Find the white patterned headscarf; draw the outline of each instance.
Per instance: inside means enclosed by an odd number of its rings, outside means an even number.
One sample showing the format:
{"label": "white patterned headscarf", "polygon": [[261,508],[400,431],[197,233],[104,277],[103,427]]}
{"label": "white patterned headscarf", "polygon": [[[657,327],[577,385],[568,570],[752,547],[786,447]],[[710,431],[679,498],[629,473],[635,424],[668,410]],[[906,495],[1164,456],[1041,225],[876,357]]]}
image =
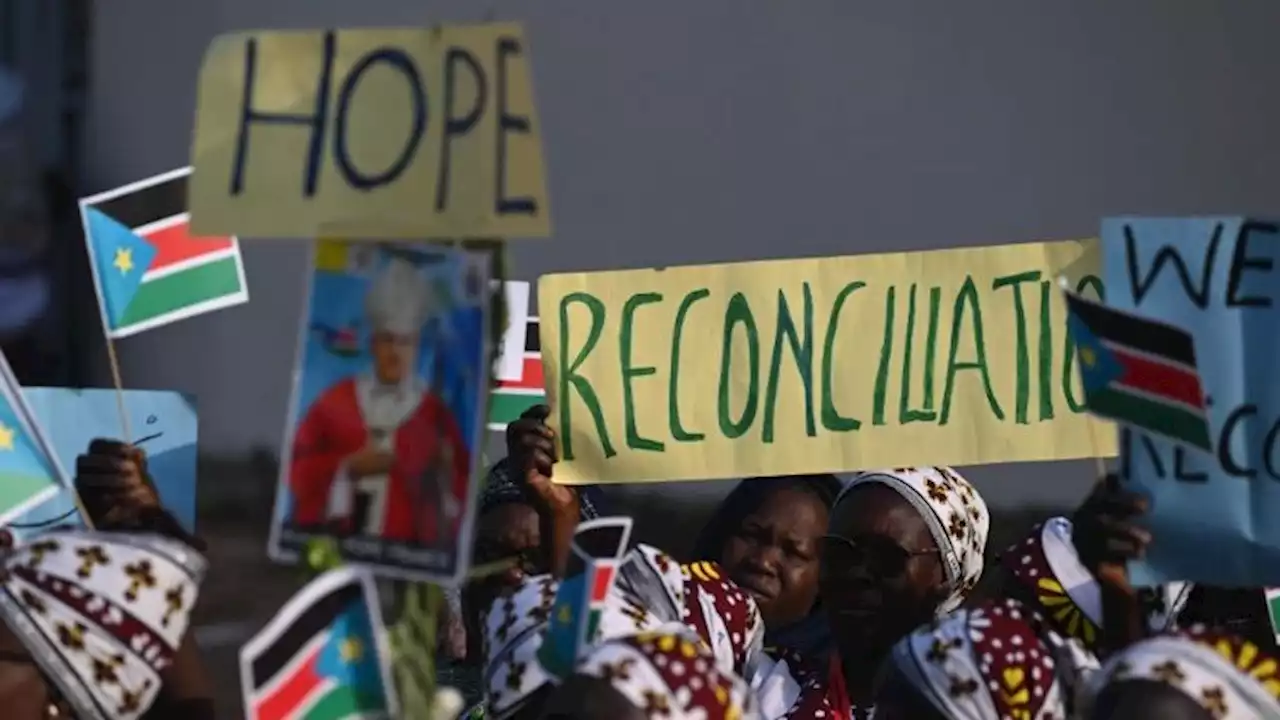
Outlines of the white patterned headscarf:
{"label": "white patterned headscarf", "polygon": [[1201,705],[1214,720],[1255,720],[1261,718],[1280,718],[1280,663],[1272,653],[1249,641],[1201,626],[1193,626],[1181,634],[1159,636],[1138,642],[1111,656],[1097,675],[1087,685],[1083,710],[1090,713],[1099,695],[1113,683],[1135,680],[1153,681],[1177,690]]}
{"label": "white patterned headscarf", "polygon": [[890,657],[891,666],[919,695],[949,720],[987,720],[991,718],[1027,720],[1060,720],[1065,717],[1082,675],[1097,666],[1090,655],[1079,653],[1047,627],[1035,613],[1012,599],[990,601],[976,608],[963,609],[898,641]]}
{"label": "white patterned headscarf", "polygon": [[[618,578],[601,612],[596,643],[643,633],[690,633],[706,647],[716,667],[726,676],[740,676],[754,668],[761,650],[764,628],[754,601],[734,585],[714,562],[682,566],[660,550],[642,543],[631,550],[619,569]],[[506,718],[518,712],[541,689],[555,681],[537,659],[555,600],[559,582],[547,575],[527,577],[514,595],[496,601],[486,616],[486,659],[484,676],[487,699],[487,717]]]}
{"label": "white patterned headscarf", "polygon": [[673,629],[669,632],[645,633],[616,639],[599,645],[576,669],[576,674],[603,679],[650,718],[685,718],[691,720],[755,720],[759,717],[751,689],[742,679],[720,667],[710,649],[690,630]]}
{"label": "white patterned headscarf", "polygon": [[89,720],[135,720],[149,709],[161,687],[161,673],[170,666],[186,632],[206,566],[204,558],[182,543],[157,536],[56,529],[40,535],[9,552],[4,560],[5,576],[0,591],[0,616],[28,649],[50,682],[54,683],[77,716]]}
{"label": "white patterned headscarf", "polygon": [[[1053,623],[1058,632],[1078,640],[1091,650],[1098,651],[1103,617],[1100,584],[1079,557],[1073,542],[1073,525],[1066,517],[1054,517],[1033,529],[1025,539],[1005,551],[1000,562],[1015,583],[1022,586],[1024,598],[1035,601],[1039,611]],[[1151,633],[1163,633],[1175,627],[1177,618],[1186,605],[1193,585],[1183,582],[1173,582],[1146,591],[1152,596],[1146,621]]]}
{"label": "white patterned headscarf", "polygon": [[895,469],[861,472],[854,476],[836,500],[837,507],[855,487],[872,483],[884,485],[896,491],[921,514],[941,555],[949,594],[936,611],[938,616],[946,615],[960,606],[982,576],[990,519],[986,504],[974,487],[952,468],[940,467],[893,468]]}

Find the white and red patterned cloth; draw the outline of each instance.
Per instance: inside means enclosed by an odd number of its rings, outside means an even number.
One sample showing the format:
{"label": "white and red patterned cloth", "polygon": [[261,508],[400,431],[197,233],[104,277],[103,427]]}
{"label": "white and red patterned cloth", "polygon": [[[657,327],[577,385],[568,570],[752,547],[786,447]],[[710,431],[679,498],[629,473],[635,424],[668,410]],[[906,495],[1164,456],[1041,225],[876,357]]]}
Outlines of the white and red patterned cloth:
{"label": "white and red patterned cloth", "polygon": [[1214,720],[1257,720],[1263,718],[1280,718],[1280,658],[1249,641],[1201,626],[1194,626],[1180,633],[1154,637],[1131,645],[1110,657],[1102,669],[1087,685],[1082,710],[1089,712],[1100,694],[1112,684],[1129,680],[1155,681],[1175,689],[1199,703]]}
{"label": "white and red patterned cloth", "polygon": [[[682,567],[668,555],[650,546],[640,544],[625,557],[615,586],[599,617],[597,644],[642,633],[690,633],[704,645],[719,672],[727,676],[746,676],[757,665],[763,643],[764,627],[754,600],[740,590],[717,564],[704,562]],[[529,577],[512,596],[496,601],[486,617],[486,659],[484,677],[486,692],[486,718],[505,718],[517,712],[539,690],[555,681],[539,664],[537,657],[559,585],[552,577],[544,575]]]}
{"label": "white and red patterned cloth", "polygon": [[928,467],[900,468],[857,473],[836,500],[836,505],[855,488],[870,483],[884,485],[896,491],[919,512],[929,528],[931,536],[939,549],[946,577],[948,595],[936,611],[939,617],[959,607],[981,578],[990,523],[989,513],[985,502],[975,488],[955,470],[947,467]]}
{"label": "white and red patterned cloth", "polygon": [[578,667],[577,673],[605,680],[651,718],[684,718],[690,720],[754,720],[758,717],[753,694],[745,682],[734,673],[722,671],[711,651],[698,636],[686,629],[668,632],[646,633],[611,640],[597,647]]}
{"label": "white and red patterned cloth", "polygon": [[[1101,588],[1097,581],[1080,560],[1072,540],[1072,522],[1065,517],[1054,517],[1033,529],[1024,540],[1005,551],[1000,563],[1012,580],[1020,586],[1023,599],[1033,603],[1038,611],[1048,619],[1058,633],[1078,640],[1091,651],[1097,652],[1102,615]],[[1191,588],[1190,583],[1172,583],[1155,589],[1157,599],[1147,620],[1148,626],[1153,632],[1163,632],[1173,626],[1178,614],[1185,605]]]}
{"label": "white and red patterned cloth", "polygon": [[0,593],[0,614],[77,715],[84,719],[135,720],[150,707],[161,687],[161,673],[170,665],[185,635],[207,564],[203,557],[184,544],[158,536],[57,529],[41,535],[7,553],[3,563],[5,572]]}
{"label": "white and red patterned cloth", "polygon": [[988,602],[972,609],[963,609],[902,639],[895,647],[889,660],[896,673],[943,716],[952,720],[1065,720],[1076,690],[1086,673],[1097,668],[1095,661],[1052,631],[1033,610],[1012,599]]}

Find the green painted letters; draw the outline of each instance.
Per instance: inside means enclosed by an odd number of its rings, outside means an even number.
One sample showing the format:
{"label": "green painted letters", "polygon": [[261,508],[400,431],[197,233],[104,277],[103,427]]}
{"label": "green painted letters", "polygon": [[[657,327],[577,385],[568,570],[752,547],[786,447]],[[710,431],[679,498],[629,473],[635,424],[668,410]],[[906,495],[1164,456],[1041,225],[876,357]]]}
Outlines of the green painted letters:
{"label": "green painted letters", "polygon": [[846,301],[853,292],[866,286],[865,282],[855,281],[845,285],[834,299],[824,339],[823,349],[821,393],[821,421],[824,428],[834,432],[846,432],[859,430],[861,422],[857,419],[840,415],[834,404],[834,371],[835,345],[841,312]]}
{"label": "green painted letters", "polygon": [[916,286],[913,282],[910,289],[901,377],[899,412],[899,423],[904,425],[914,422],[935,420],[937,413],[933,410],[934,398],[934,367],[936,359],[936,347],[941,288],[935,286],[929,289],[929,322],[926,339],[925,358],[923,365],[923,407],[918,410],[910,409],[912,352],[913,348],[916,310]]}
{"label": "green painted letters", "polygon": [[782,359],[783,341],[787,342],[795,359],[804,392],[806,434],[810,437],[816,436],[812,389],[813,361],[813,299],[810,284],[806,281],[803,285],[803,338],[798,337],[794,321],[783,290],[778,290],[778,315],[765,395],[762,434],[762,442],[773,443],[775,433],[775,414],[779,385],[779,373]]}
{"label": "green painted letters", "polygon": [[[987,360],[980,301],[980,296],[970,275],[965,281],[955,300],[945,386],[940,413],[939,425],[946,425],[949,420],[956,376],[960,370],[979,370],[990,409],[998,420],[1004,420],[1004,414],[993,391]],[[975,360],[962,362],[957,359],[962,325],[967,313],[971,315],[970,325],[973,333],[976,352]]]}
{"label": "green painted letters", "polygon": [[561,299],[559,309],[559,354],[562,359],[569,357],[569,306],[574,303],[582,304],[591,312],[592,323],[587,339],[572,362],[568,363],[561,372],[558,385],[560,432],[564,460],[569,461],[574,459],[572,444],[575,430],[570,421],[569,385],[576,390],[590,413],[600,440],[600,446],[606,459],[617,454],[610,441],[597,394],[587,379],[577,374],[577,370],[586,360],[600,339],[605,322],[606,309],[604,303],[594,296],[584,292],[575,292],[567,295]]}
{"label": "green painted letters", "polygon": [[[722,352],[718,390],[718,417],[720,429],[726,438],[735,439],[745,434],[755,419],[759,402],[759,342],[757,326],[744,293],[734,293],[727,306],[724,317]],[[731,390],[744,379],[740,376],[735,377],[732,372],[733,331],[737,324],[742,325],[745,332],[748,356],[747,398],[741,415],[736,422],[730,418]]]}
{"label": "green painted letters", "polygon": [[1020,424],[1029,424],[1028,411],[1030,395],[1030,364],[1026,322],[1026,316],[1022,293],[1022,284],[1040,281],[1041,273],[1035,270],[1012,275],[995,278],[992,287],[994,291],[1006,287],[1012,288],[1015,316],[1015,351],[1016,359],[1015,423]]}
{"label": "green painted letters", "polygon": [[637,426],[632,379],[656,374],[657,368],[650,366],[637,367],[632,365],[632,348],[634,336],[634,315],[642,305],[661,302],[663,295],[651,292],[632,295],[624,304],[621,315],[620,340],[620,358],[622,382],[625,435],[626,444],[631,449],[661,452],[665,449],[662,442],[640,436]]}
{"label": "green painted letters", "polygon": [[687,431],[680,420],[678,405],[678,377],[680,362],[680,351],[682,340],[682,331],[689,311],[694,303],[710,296],[709,290],[701,287],[686,294],[678,307],[674,322],[672,341],[668,395],[669,426],[673,439],[678,442],[696,442],[705,438],[705,434]]}
{"label": "green painted letters", "polygon": [[885,301],[884,329],[876,378],[873,394],[873,424],[879,426],[885,425],[885,404],[889,371],[891,362],[894,336],[894,320],[896,305],[896,286],[889,286],[886,292]]}

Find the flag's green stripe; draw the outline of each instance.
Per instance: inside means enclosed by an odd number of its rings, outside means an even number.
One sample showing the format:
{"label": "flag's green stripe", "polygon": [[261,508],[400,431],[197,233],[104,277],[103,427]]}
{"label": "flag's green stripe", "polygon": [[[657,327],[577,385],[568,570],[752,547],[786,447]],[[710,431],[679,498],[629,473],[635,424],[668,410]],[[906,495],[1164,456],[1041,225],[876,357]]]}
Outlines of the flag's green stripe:
{"label": "flag's green stripe", "polygon": [[230,295],[242,289],[235,255],[220,260],[197,266],[156,279],[142,282],[118,325],[121,329],[173,311],[209,300]]}
{"label": "flag's green stripe", "polygon": [[1125,392],[1121,389],[1105,389],[1089,395],[1087,402],[1089,411],[1116,421],[1177,439],[1191,445],[1207,449],[1212,449],[1209,426],[1205,416],[1186,410],[1183,406],[1144,397]]}
{"label": "flag's green stripe", "polygon": [[372,713],[386,710],[385,702],[379,695],[372,693],[363,693],[350,686],[340,685],[327,692],[305,715],[305,720],[341,720],[352,717],[359,717],[366,713]]}
{"label": "flag's green stripe", "polygon": [[504,426],[517,419],[526,410],[530,407],[545,402],[545,396],[541,394],[509,394],[496,391],[490,394],[490,405],[488,419],[489,425],[499,425]]}
{"label": "flag's green stripe", "polygon": [[26,473],[0,470],[0,512],[5,512],[23,503],[54,485],[55,481],[50,478]]}
{"label": "flag's green stripe", "polygon": [[1269,615],[1273,629],[1277,632],[1280,632],[1280,596],[1270,598],[1269,603]]}

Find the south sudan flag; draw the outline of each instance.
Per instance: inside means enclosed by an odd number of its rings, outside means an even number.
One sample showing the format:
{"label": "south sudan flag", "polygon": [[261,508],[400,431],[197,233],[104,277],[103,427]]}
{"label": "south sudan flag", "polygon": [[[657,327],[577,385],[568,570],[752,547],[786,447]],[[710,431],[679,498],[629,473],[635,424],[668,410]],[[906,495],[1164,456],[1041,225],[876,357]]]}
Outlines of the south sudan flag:
{"label": "south sudan flag", "polygon": [[1117,310],[1067,292],[1070,331],[1076,345],[1087,410],[1092,414],[1209,451],[1213,449],[1203,386],[1198,370],[1193,339],[1189,333],[1178,327]]}
{"label": "south sudan flag", "polygon": [[330,720],[390,717],[393,709],[387,665],[379,641],[382,628],[371,576],[346,566],[326,573],[303,589],[277,615],[273,622],[243,648],[240,657],[246,716],[252,720]]}

